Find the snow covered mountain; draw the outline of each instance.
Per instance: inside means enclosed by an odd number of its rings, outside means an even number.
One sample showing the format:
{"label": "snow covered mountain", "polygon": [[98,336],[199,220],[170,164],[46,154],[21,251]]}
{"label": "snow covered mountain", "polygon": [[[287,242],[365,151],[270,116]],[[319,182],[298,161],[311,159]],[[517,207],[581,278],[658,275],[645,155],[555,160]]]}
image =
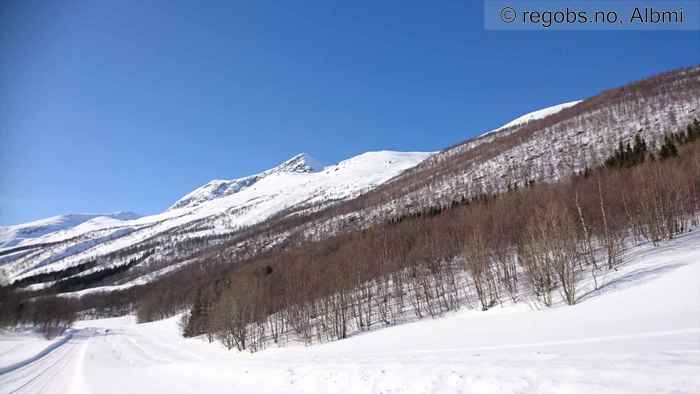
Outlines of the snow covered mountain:
{"label": "snow covered mountain", "polygon": [[171,206],[170,209],[186,207],[193,207],[203,202],[230,195],[244,190],[264,178],[271,175],[289,173],[309,173],[321,171],[323,168],[321,164],[306,153],[302,153],[295,156],[281,164],[271,169],[258,174],[232,180],[214,180],[184,196]]}
{"label": "snow covered mountain", "polygon": [[32,285],[46,281],[37,274],[74,269],[58,278],[87,275],[97,270],[121,266],[136,260],[135,268],[100,285],[120,286],[191,263],[213,258],[225,262],[239,261],[264,251],[298,241],[320,239],[433,207],[445,207],[461,199],[485,193],[496,193],[531,182],[548,182],[601,163],[621,141],[628,141],[639,133],[652,148],[657,147],[667,133],[679,131],[700,114],[700,66],[673,71],[601,93],[585,100],[565,103],[523,115],[490,132],[435,153],[369,152],[324,168],[306,154],[297,155],[274,168],[251,176],[230,180],[214,180],[184,196],[162,213],[131,220],[99,224],[92,221],[56,232],[45,231],[33,238],[23,238],[0,248],[0,268],[9,279]]}
{"label": "snow covered mountain", "polygon": [[[277,166],[257,174],[230,180],[215,179],[183,196],[162,213],[124,222],[105,222],[103,227],[90,222],[83,226],[72,226],[44,232],[31,239],[19,239],[0,250],[0,265],[11,279],[21,279],[42,273],[58,271],[100,258],[109,261],[81,273],[88,274],[107,266],[117,266],[132,258],[138,258],[144,254],[143,250],[151,247],[160,249],[159,253],[148,259],[155,261],[164,256],[173,259],[165,245],[175,245],[205,237],[226,237],[279,214],[301,215],[325,208],[337,202],[349,200],[378,186],[420,163],[431,154],[425,153],[407,153],[385,151],[366,153],[325,168],[307,153],[298,154]],[[494,131],[520,125],[552,114],[579,103],[575,101],[549,107],[520,116]],[[21,253],[13,252],[12,246],[22,247]],[[134,282],[143,283],[142,278],[136,278]]]}
{"label": "snow covered mountain", "polygon": [[307,154],[299,154],[271,169],[258,174],[233,180],[218,180],[212,181],[181,198],[164,213],[137,218],[127,215],[115,215],[112,221],[96,215],[58,217],[2,229],[4,243],[0,251],[0,267],[10,279],[15,280],[83,265],[90,268],[78,273],[85,275],[104,268],[119,266],[132,259],[150,257],[149,261],[172,255],[172,251],[184,242],[205,237],[226,237],[275,215],[295,214],[300,215],[309,209],[317,209],[360,195],[426,159],[432,153],[379,151],[366,153],[324,168]]}
{"label": "snow covered mountain", "polygon": [[118,225],[120,221],[137,219],[140,215],[130,212],[123,212],[121,211],[110,214],[71,214],[61,215],[12,226],[0,227],[0,248],[6,248],[21,244],[28,240],[33,240],[56,232],[69,230],[78,226],[86,227],[91,226]]}

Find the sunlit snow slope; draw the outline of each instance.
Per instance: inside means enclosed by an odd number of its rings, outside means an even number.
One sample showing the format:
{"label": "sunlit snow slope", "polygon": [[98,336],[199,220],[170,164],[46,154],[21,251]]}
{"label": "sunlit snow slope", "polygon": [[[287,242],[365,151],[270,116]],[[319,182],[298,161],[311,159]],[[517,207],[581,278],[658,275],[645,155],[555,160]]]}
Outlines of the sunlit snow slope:
{"label": "sunlit snow slope", "polygon": [[55,233],[68,230],[84,224],[83,228],[89,226],[101,227],[117,225],[122,221],[136,219],[139,215],[129,212],[117,212],[112,214],[69,214],[56,216],[27,223],[12,226],[0,227],[0,248],[7,248],[32,242],[39,238]]}
{"label": "sunlit snow slope", "polygon": [[556,113],[562,110],[573,106],[581,102],[581,100],[577,100],[548,107],[525,114],[495,129],[485,133],[482,136],[501,130],[512,127],[522,125],[533,120],[542,119],[548,116]]}

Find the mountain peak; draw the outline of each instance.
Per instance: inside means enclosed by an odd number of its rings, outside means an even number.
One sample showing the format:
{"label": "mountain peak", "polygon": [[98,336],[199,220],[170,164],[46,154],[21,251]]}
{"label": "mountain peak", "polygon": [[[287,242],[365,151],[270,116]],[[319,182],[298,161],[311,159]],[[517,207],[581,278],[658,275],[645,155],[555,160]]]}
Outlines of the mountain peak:
{"label": "mountain peak", "polygon": [[203,186],[184,196],[173,204],[170,209],[195,206],[203,202],[237,193],[251,186],[267,176],[277,174],[302,173],[314,173],[322,170],[323,166],[316,160],[306,153],[300,153],[275,167],[258,174],[231,180],[212,180]]}
{"label": "mountain peak", "polygon": [[317,172],[323,169],[323,166],[315,159],[307,153],[301,153],[296,155],[279,165],[270,170],[266,171],[266,173],[278,173],[282,172],[287,173],[306,173]]}

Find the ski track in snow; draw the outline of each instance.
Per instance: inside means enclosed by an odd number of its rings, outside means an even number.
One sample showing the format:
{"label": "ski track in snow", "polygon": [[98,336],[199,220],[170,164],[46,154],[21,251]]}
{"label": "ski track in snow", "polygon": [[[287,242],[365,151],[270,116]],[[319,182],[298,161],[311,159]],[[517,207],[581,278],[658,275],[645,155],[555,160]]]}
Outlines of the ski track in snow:
{"label": "ski track in snow", "polygon": [[[625,265],[600,277],[601,290],[583,295],[580,303],[572,307],[560,305],[547,309],[534,309],[526,302],[485,311],[465,310],[434,320],[427,319],[353,336],[348,339],[309,347],[294,345],[284,348],[271,348],[255,354],[226,351],[218,344],[209,344],[202,338],[184,339],[179,334],[176,317],[154,323],[136,324],[133,316],[78,322],[65,338],[40,343],[35,335],[2,333],[0,337],[0,393],[206,393],[229,392],[258,393],[672,393],[700,393],[700,231],[696,230],[658,247],[643,245],[627,251]],[[582,290],[590,283],[583,279]]]}
{"label": "ski track in snow", "polygon": [[91,330],[78,330],[70,333],[66,340],[60,341],[48,348],[46,354],[41,354],[34,360],[29,359],[27,363],[22,363],[0,373],[0,393],[78,393],[80,383],[79,374],[84,350],[91,335]]}

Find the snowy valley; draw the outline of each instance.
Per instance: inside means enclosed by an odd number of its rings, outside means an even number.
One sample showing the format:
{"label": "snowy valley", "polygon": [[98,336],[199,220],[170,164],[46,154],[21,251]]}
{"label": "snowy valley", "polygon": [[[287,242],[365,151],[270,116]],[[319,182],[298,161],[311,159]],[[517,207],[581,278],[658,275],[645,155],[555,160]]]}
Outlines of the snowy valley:
{"label": "snowy valley", "polygon": [[395,2],[377,1],[0,1],[0,394],[700,394],[700,4],[699,0],[605,1],[494,1]]}
{"label": "snowy valley", "polygon": [[247,392],[270,393],[532,393],[691,393],[700,390],[700,232],[696,230],[658,247],[645,243],[628,249],[618,270],[605,273],[595,291],[590,280],[585,283],[586,299],[572,308],[560,303],[551,308],[542,308],[531,295],[524,295],[528,302],[498,306],[487,313],[468,309],[452,313],[443,318],[404,324],[330,343],[306,347],[302,344],[253,354],[226,351],[221,344],[209,344],[204,337],[183,339],[178,324],[179,316],[151,323],[137,324],[133,316],[77,322],[73,330],[49,343],[34,336],[4,333],[0,336],[0,393],[126,393]]}

